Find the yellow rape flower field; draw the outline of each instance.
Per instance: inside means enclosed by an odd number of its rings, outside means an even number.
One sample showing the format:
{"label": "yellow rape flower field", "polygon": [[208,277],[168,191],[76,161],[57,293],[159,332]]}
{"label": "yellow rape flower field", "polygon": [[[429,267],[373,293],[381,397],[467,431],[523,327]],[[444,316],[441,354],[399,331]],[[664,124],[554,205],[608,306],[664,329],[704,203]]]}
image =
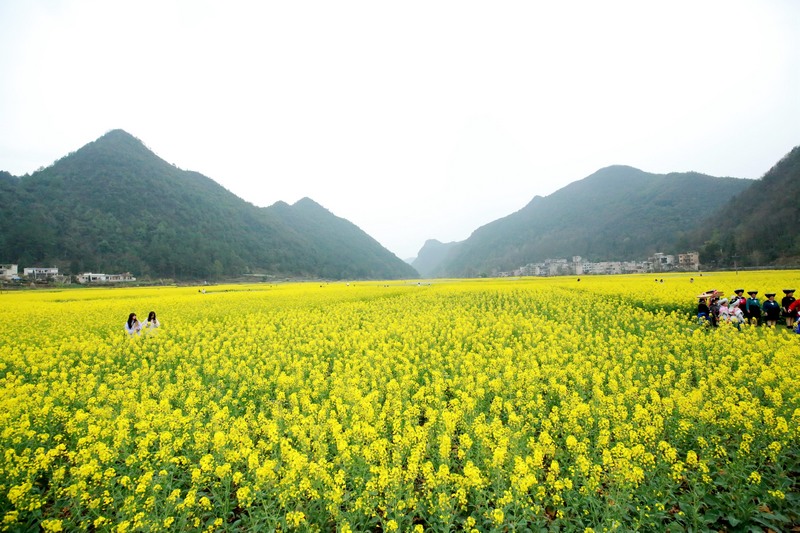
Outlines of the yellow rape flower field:
{"label": "yellow rape flower field", "polygon": [[[157,531],[180,530],[231,531],[686,531],[794,530],[800,523],[800,336],[783,327],[702,328],[695,318],[696,294],[715,287],[728,295],[737,287],[769,292],[800,284],[798,272],[717,273],[664,275],[662,284],[647,276],[400,282],[317,283],[189,288],[84,289],[0,293],[0,529],[10,531]],[[122,327],[130,311],[143,318],[151,309],[159,313],[161,329],[129,338]]]}

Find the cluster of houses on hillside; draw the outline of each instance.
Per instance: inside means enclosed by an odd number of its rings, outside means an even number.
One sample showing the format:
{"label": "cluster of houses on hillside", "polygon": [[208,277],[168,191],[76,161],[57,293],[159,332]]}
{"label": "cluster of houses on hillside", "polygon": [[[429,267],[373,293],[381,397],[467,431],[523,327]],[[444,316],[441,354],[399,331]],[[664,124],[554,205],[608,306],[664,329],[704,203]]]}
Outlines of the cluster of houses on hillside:
{"label": "cluster of houses on hillside", "polygon": [[501,277],[518,276],[548,276],[571,275],[615,274],[649,273],[675,271],[696,271],[700,269],[699,252],[688,252],[683,254],[673,255],[658,253],[644,261],[619,261],[591,262],[583,260],[580,256],[574,256],[571,260],[563,259],[548,259],[540,263],[531,263],[509,272],[501,272],[497,275]]}
{"label": "cluster of houses on hillside", "polygon": [[[27,281],[54,281],[60,283],[69,283],[71,280],[69,276],[59,274],[58,268],[52,267],[32,267],[24,268],[20,276],[18,264],[0,264],[0,280],[16,282]],[[74,278],[77,283],[85,284],[108,283],[131,282],[137,280],[129,272],[121,274],[108,274],[87,272],[79,274]]]}

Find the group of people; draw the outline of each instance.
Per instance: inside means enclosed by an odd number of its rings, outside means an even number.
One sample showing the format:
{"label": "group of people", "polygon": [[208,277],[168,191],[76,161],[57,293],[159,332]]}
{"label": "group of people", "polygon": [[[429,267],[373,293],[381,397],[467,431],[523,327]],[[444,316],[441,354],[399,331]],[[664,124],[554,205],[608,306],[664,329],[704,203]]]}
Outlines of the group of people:
{"label": "group of people", "polygon": [[717,326],[720,322],[730,322],[738,328],[744,323],[757,326],[763,324],[769,327],[774,327],[783,316],[787,328],[794,329],[798,322],[797,318],[800,313],[800,300],[796,300],[794,296],[795,289],[783,289],[784,296],[779,303],[775,300],[777,293],[765,293],[766,300],[760,301],[756,290],[747,291],[748,297],[744,298],[745,289],[736,289],[733,295],[726,299],[720,291],[713,289],[699,295],[697,315],[701,323],[713,326]]}
{"label": "group of people", "polygon": [[143,325],[138,319],[136,313],[130,313],[129,317],[125,324],[125,331],[129,336],[140,335],[142,330],[145,329],[151,330],[160,327],[160,323],[156,315],[155,311],[150,311],[147,320]]}

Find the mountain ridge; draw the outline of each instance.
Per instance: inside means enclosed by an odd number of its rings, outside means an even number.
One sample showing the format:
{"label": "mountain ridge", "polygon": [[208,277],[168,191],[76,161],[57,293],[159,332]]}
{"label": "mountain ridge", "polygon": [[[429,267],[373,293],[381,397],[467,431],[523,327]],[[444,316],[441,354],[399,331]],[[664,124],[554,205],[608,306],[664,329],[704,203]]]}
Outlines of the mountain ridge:
{"label": "mountain ridge", "polygon": [[[359,277],[389,279],[418,276],[414,270],[350,222],[339,218],[308,197],[289,206],[256,207],[199,172],[179,169],[153,153],[143,142],[123,130],[112,130],[46,168],[21,178],[0,180],[6,194],[13,201],[1,205],[0,216],[4,238],[0,239],[0,257],[23,264],[50,263],[74,274],[91,270],[129,271],[146,276],[186,279],[227,277],[250,273],[262,273],[277,276],[343,278]],[[299,227],[300,213],[313,214],[313,221]],[[336,238],[336,253],[319,237]],[[331,233],[331,226],[347,235]]]}
{"label": "mountain ridge", "polygon": [[[789,152],[759,180],[709,176],[695,172],[649,173],[628,165],[609,165],[546,196],[534,196],[523,208],[475,229],[465,241],[442,243],[435,239],[427,240],[410,266],[348,220],[338,217],[308,196],[290,204],[280,200],[267,207],[257,207],[197,171],[182,170],[153,153],[141,140],[117,128],[32,174],[19,177],[0,170],[0,259],[25,264],[50,263],[70,272],[92,270],[131,271],[140,275],[191,279],[250,273],[295,277],[389,279],[438,276],[463,277],[490,275],[544,259],[579,255],[590,261],[640,259],[656,251],[671,253],[699,249],[702,263],[719,269],[727,265],[792,264],[800,263],[800,236],[775,237],[800,224],[800,215],[796,207],[800,185],[800,146]],[[771,210],[775,213],[766,220],[749,212]],[[733,220],[728,216],[731,212],[744,213]]]}
{"label": "mountain ridge", "polygon": [[422,249],[413,264],[423,276],[469,277],[494,274],[546,259],[579,256],[592,260],[622,260],[646,257],[656,251],[670,251],[690,242],[686,235],[694,229],[695,211],[701,208],[715,208],[749,185],[750,180],[711,177],[696,172],[648,173],[627,165],[613,165],[601,169],[544,197],[536,196],[520,210],[477,228],[466,240],[453,244],[438,262]]}

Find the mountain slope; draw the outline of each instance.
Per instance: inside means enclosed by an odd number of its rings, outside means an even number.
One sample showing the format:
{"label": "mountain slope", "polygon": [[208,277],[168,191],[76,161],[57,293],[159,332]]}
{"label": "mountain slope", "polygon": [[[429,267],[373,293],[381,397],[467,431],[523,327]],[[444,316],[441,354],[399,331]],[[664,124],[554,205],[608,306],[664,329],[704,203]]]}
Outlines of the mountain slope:
{"label": "mountain slope", "polygon": [[793,149],[777,163],[761,178],[753,182],[751,186],[731,199],[710,217],[711,222],[700,227],[693,236],[693,241],[700,251],[704,262],[714,266],[727,267],[732,266],[797,265],[800,261],[800,146]]}
{"label": "mountain slope", "polygon": [[434,239],[430,239],[425,243],[412,263],[412,266],[419,272],[421,276],[427,278],[439,276],[442,268],[447,262],[449,257],[454,254],[460,243],[456,242],[444,243]]}
{"label": "mountain slope", "polygon": [[[9,196],[12,201],[2,205],[0,219],[6,239],[0,242],[0,257],[23,265],[54,264],[73,273],[90,270],[130,271],[137,275],[174,277],[179,279],[229,276],[250,272],[297,276],[321,276],[344,279],[352,271],[369,271],[377,278],[415,276],[414,271],[360,230],[354,227],[340,240],[341,254],[331,261],[314,247],[314,236],[308,234],[309,226],[300,224],[298,216],[289,217],[279,208],[258,208],[237,197],[212,180],[198,173],[179,169],[157,157],[136,138],[121,130],[114,130],[41,171],[13,182],[15,178],[0,180],[0,186],[13,189]],[[339,219],[326,211],[328,220],[317,221],[317,226],[337,226]],[[367,266],[362,266],[360,254],[366,249],[373,254]]]}
{"label": "mountain slope", "polygon": [[[417,272],[402,260],[387,262],[386,251],[378,243],[349,221],[334,215],[317,203],[308,198],[303,198],[291,206],[284,203],[275,204],[270,208],[280,217],[283,222],[303,236],[313,252],[311,259],[311,270],[318,272],[320,276],[328,278],[367,279],[418,277]],[[358,262],[351,261],[353,256],[358,257]]]}
{"label": "mountain slope", "polygon": [[676,252],[688,244],[687,236],[706,215],[746,188],[751,181],[732,178],[717,178],[694,173],[652,174],[627,166],[606,167],[545,197],[536,197],[526,206],[517,212],[479,228],[453,252],[436,271],[442,276],[473,276],[508,270],[533,262],[578,255],[591,260],[622,260],[646,257],[656,251]]}

